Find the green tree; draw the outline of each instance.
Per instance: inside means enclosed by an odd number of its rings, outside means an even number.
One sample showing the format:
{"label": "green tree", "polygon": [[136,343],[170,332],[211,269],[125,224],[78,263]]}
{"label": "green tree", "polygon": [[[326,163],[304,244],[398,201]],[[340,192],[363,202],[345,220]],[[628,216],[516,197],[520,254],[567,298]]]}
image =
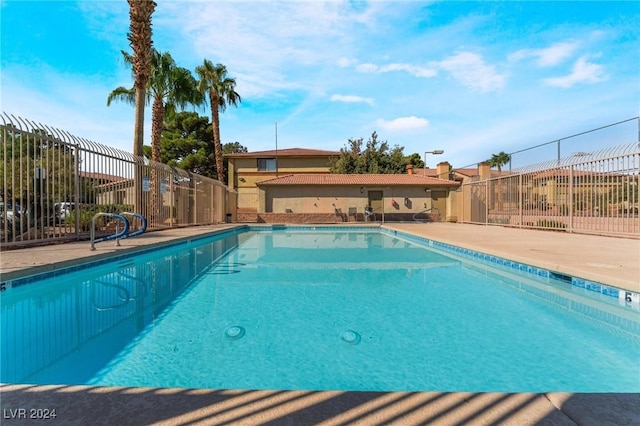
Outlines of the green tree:
{"label": "green tree", "polygon": [[[196,89],[196,80],[188,69],[177,66],[174,60],[168,52],[161,53],[153,48],[151,67],[147,88],[145,103],[152,103],[151,159],[158,162],[162,162],[160,152],[160,144],[165,114],[175,112],[178,108],[183,109],[188,103],[195,104],[200,103],[200,96]],[[108,107],[114,100],[123,101],[135,105],[136,87],[126,88],[121,86],[112,91],[107,98]],[[122,51],[125,63],[132,66],[133,57],[129,53]]]}
{"label": "green tree", "polygon": [[410,164],[418,168],[422,168],[426,165],[422,159],[420,154],[418,153],[414,153],[410,155],[405,157],[405,162],[408,166]]}
{"label": "green tree", "polygon": [[161,159],[163,163],[202,175],[215,178],[217,175],[215,167],[215,161],[211,125],[207,117],[200,116],[195,112],[184,112],[169,114],[165,120],[161,143]]}
{"label": "green tree", "polygon": [[[209,119],[194,112],[180,112],[173,114],[169,114],[165,122],[161,145],[161,158],[163,163],[215,179],[218,175],[216,167],[212,129]],[[223,144],[222,150],[224,154],[242,152],[247,152],[247,148],[243,146],[238,142]],[[226,178],[227,162],[223,160],[223,174]],[[226,184],[226,179],[222,180]]]}
{"label": "green tree", "polygon": [[234,78],[227,77],[227,70],[225,66],[221,64],[214,65],[210,60],[204,59],[203,64],[195,68],[199,77],[198,88],[203,95],[208,95],[208,99],[211,109],[212,126],[216,167],[218,180],[224,181],[224,174],[222,144],[220,137],[220,130],[219,113],[226,110],[227,105],[232,105],[237,106],[241,101],[241,97],[235,90],[236,82]]}
{"label": "green tree", "polygon": [[364,138],[354,139],[349,139],[347,145],[340,150],[340,156],[332,160],[331,165],[330,172],[338,174],[399,174],[406,173],[406,165],[416,161],[415,154],[407,157],[403,153],[403,147],[394,146],[391,150],[387,141],[378,142],[378,134],[374,131],[368,141],[364,144]]}
{"label": "green tree", "polygon": [[[196,89],[196,82],[190,71],[186,68],[178,67],[174,60],[168,52],[161,53],[152,48],[151,66],[147,86],[145,102],[152,104],[151,160],[161,163],[160,144],[165,114],[169,112],[174,112],[178,107],[183,108],[189,103],[195,104],[200,103],[201,97]],[[151,221],[160,214],[161,206],[160,184],[156,168],[151,168]],[[107,99],[107,106],[114,100],[119,100],[131,103],[135,102],[136,91],[135,87],[128,89],[121,86],[110,93]],[[131,67],[133,63],[133,57],[126,52],[122,51],[124,62]]]}
{"label": "green tree", "polygon": [[[75,195],[75,174],[77,158],[74,147],[60,140],[43,129],[34,129],[24,133],[12,125],[2,125],[0,129],[0,175],[2,179],[0,186],[0,200],[3,204],[3,209],[12,206],[12,218],[17,218],[22,215],[21,220],[10,220],[4,224],[4,215],[0,211],[0,240],[8,241],[32,227],[41,230],[50,223],[43,219],[53,220],[53,202],[71,200]],[[6,224],[7,234],[4,234]]]}
{"label": "green tree", "polygon": [[493,154],[492,156],[487,162],[490,166],[491,167],[497,167],[499,172],[501,172],[501,170],[502,166],[510,162],[510,155],[502,151],[501,152],[497,154]]}

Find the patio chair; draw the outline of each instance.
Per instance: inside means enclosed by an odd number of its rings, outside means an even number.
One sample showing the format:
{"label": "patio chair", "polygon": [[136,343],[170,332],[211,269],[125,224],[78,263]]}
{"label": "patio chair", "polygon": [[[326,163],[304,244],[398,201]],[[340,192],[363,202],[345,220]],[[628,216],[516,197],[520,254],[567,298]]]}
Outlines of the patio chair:
{"label": "patio chair", "polygon": [[371,206],[366,206],[365,209],[365,218],[364,216],[365,221],[376,221],[376,215]]}

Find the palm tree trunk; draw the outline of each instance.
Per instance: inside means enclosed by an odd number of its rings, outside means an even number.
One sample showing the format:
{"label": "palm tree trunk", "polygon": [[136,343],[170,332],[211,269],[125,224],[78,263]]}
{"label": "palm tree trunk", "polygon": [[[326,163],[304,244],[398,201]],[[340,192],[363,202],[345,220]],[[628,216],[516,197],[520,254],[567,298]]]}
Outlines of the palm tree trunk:
{"label": "palm tree trunk", "polygon": [[140,212],[142,208],[142,171],[143,163],[140,158],[143,154],[143,147],[144,113],[146,97],[146,88],[149,76],[151,57],[152,39],[151,18],[156,6],[155,1],[143,1],[129,0],[130,30],[128,36],[133,52],[133,66],[136,94],[133,154],[135,158],[134,185],[134,211]]}
{"label": "palm tree trunk", "polygon": [[152,131],[151,140],[152,154],[151,159],[157,162],[161,162],[161,152],[160,148],[161,144],[161,137],[163,128],[164,114],[165,113],[164,109],[163,98],[156,96],[154,99],[152,110]]}
{"label": "palm tree trunk", "polygon": [[142,159],[143,153],[143,145],[144,135],[143,131],[144,127],[144,115],[146,91],[145,92],[146,81],[143,87],[141,88],[136,85],[136,98],[135,111],[134,134],[134,139],[133,154],[135,163],[134,178],[134,212],[141,212],[143,205],[143,187],[142,189],[143,163]]}
{"label": "palm tree trunk", "polygon": [[150,187],[151,195],[151,210],[149,213],[149,220],[152,225],[156,225],[162,221],[161,214],[162,199],[159,165],[161,162],[161,150],[160,150],[162,130],[163,130],[164,110],[163,99],[155,96],[152,109],[152,133],[151,137],[152,157],[152,162],[150,163],[151,171],[151,183]]}
{"label": "palm tree trunk", "polygon": [[217,177],[220,182],[223,182],[224,178],[222,150],[222,146],[220,138],[219,106],[219,97],[212,91],[210,91],[210,102],[212,113],[212,123],[214,143],[214,151],[216,166]]}
{"label": "palm tree trunk", "polygon": [[136,85],[135,117],[134,130],[134,139],[133,156],[143,156],[144,132],[144,115],[145,105],[146,89],[145,91],[146,83],[145,81],[143,85]]}

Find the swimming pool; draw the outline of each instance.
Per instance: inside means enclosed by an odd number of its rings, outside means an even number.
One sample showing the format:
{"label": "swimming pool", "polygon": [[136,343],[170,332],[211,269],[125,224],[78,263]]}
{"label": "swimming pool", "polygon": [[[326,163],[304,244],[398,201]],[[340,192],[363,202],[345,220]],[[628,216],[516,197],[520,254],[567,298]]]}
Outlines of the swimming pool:
{"label": "swimming pool", "polygon": [[5,383],[80,384],[166,387],[263,389],[550,392],[640,392],[640,313],[621,298],[580,287],[548,272],[395,232],[359,228],[349,229],[299,227],[278,229],[257,226],[226,232],[210,237],[40,279],[14,281],[1,298],[1,381]]}

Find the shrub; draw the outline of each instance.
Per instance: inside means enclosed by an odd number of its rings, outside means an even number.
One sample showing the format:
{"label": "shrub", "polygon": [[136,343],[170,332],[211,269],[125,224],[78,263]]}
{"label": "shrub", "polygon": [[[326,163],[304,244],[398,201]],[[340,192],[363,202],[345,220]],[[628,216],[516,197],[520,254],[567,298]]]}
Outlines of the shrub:
{"label": "shrub", "polygon": [[558,229],[562,229],[566,228],[566,224],[562,222],[550,220],[539,220],[536,222],[536,226],[539,227]]}

